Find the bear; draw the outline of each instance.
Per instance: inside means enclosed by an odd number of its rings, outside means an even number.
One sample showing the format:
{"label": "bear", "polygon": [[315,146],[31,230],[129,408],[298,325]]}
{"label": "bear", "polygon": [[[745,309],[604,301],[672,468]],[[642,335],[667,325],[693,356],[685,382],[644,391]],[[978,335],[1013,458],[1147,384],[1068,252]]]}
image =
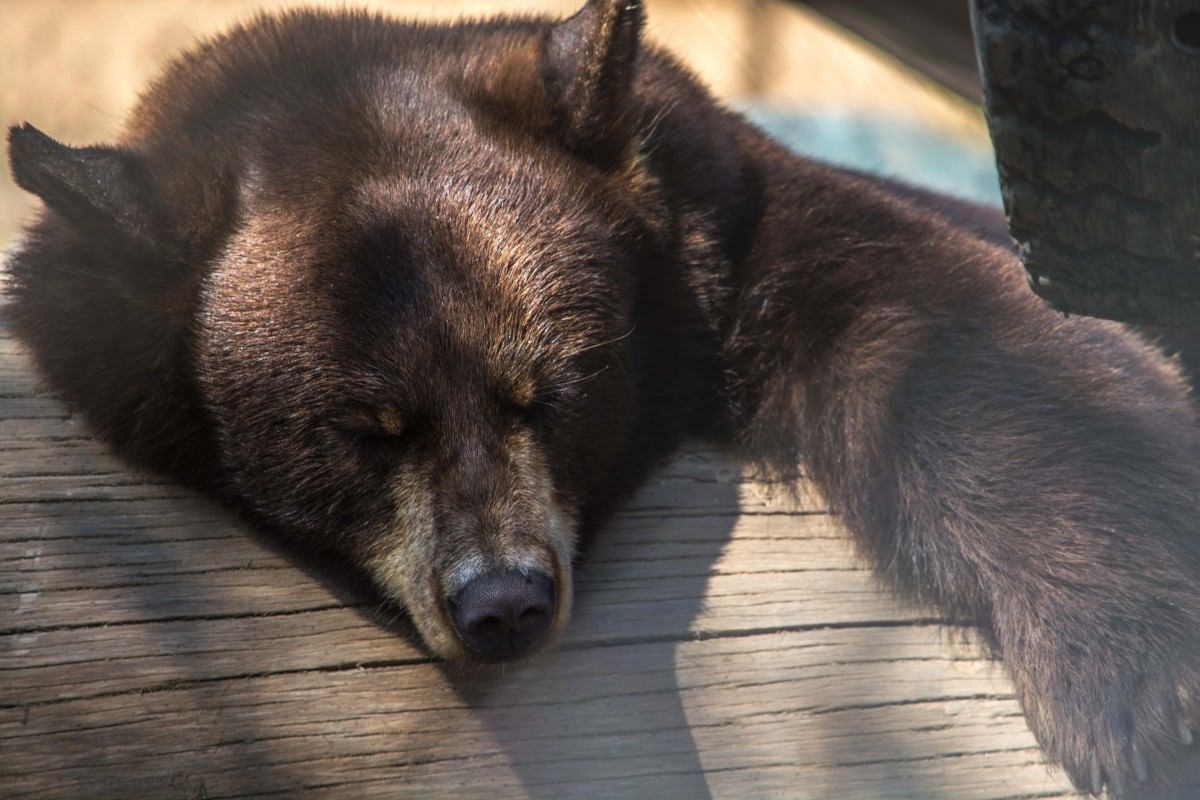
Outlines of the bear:
{"label": "bear", "polygon": [[417,25],[361,11],[292,11],[255,18],[177,58],[141,98],[118,144],[65,146],[26,123],[8,131],[12,176],[45,204],[9,261],[11,323],[47,379],[121,456],[218,497],[290,547],[355,564],[413,621],[428,649],[450,661],[506,661],[549,645],[570,619],[574,557],[616,507],[688,436],[720,441],[778,481],[813,480],[884,582],[976,628],[1008,673],[1035,738],[1082,792],[1127,796],[1168,786],[1200,713],[1200,541],[1195,532],[1200,473],[1197,409],[1179,365],[1125,325],[1056,314],[1030,292],[1020,263],[987,211],[797,156],[715,101],[683,65],[643,41],[639,0],[589,0],[576,15]]}

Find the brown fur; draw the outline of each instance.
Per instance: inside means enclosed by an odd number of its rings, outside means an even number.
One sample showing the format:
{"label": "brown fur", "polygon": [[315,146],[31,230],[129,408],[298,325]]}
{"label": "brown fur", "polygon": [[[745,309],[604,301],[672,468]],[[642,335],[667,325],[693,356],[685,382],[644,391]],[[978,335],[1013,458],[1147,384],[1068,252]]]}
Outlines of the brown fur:
{"label": "brown fur", "polygon": [[638,46],[642,9],[631,0],[593,0],[570,21],[508,20],[426,27],[355,13],[295,12],[238,28],[176,61],[143,98],[119,147],[70,150],[26,126],[10,133],[14,176],[49,206],[12,261],[14,322],[51,380],[121,453],[220,495],[296,546],[327,550],[366,568],[387,595],[409,609],[430,648],[450,658],[468,657],[447,615],[446,597],[479,570],[539,570],[558,579],[557,632],[569,619],[570,563],[578,544],[684,435],[726,437],[767,470],[790,480],[807,468],[878,571],[901,588],[980,628],[1010,671],[1033,732],[1080,788],[1133,793],[1146,763],[1150,786],[1164,783],[1200,708],[1200,545],[1192,523],[1200,481],[1196,411],[1177,367],[1119,324],[1056,316],[1027,291],[1022,271],[986,212],[796,157],[717,104],[669,56]]}

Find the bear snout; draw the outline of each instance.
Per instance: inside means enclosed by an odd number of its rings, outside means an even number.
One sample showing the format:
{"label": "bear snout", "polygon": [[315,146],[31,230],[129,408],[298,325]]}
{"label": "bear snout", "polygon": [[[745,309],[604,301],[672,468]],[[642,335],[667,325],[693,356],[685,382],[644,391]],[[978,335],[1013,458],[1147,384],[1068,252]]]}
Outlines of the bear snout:
{"label": "bear snout", "polygon": [[556,606],[556,588],[553,579],[538,571],[499,570],[483,574],[473,579],[447,601],[457,634],[470,653],[485,661],[509,661],[531,653],[546,640],[554,622]]}

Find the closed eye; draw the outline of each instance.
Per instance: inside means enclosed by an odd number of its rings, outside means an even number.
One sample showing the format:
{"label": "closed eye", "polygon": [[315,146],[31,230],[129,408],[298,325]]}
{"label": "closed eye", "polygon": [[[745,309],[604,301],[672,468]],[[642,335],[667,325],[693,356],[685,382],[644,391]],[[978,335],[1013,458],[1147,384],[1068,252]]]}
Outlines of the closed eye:
{"label": "closed eye", "polygon": [[407,431],[393,432],[380,429],[374,430],[349,427],[337,427],[339,434],[353,444],[361,447],[375,449],[401,447],[408,441]]}
{"label": "closed eye", "polygon": [[527,425],[534,425],[543,421],[547,415],[555,410],[557,395],[551,392],[535,392],[532,397],[524,398],[503,397],[500,402],[511,418]]}
{"label": "closed eye", "polygon": [[555,380],[545,383],[528,395],[519,398],[510,396],[502,400],[512,416],[530,425],[540,424],[567,411],[579,397],[586,396],[588,384],[608,370],[611,365],[605,364],[589,372],[583,373],[561,375]]}
{"label": "closed eye", "polygon": [[401,424],[395,413],[376,414],[369,412],[351,413],[344,418],[333,423],[332,426],[339,436],[349,444],[361,450],[377,453],[402,447],[409,443],[413,427]]}

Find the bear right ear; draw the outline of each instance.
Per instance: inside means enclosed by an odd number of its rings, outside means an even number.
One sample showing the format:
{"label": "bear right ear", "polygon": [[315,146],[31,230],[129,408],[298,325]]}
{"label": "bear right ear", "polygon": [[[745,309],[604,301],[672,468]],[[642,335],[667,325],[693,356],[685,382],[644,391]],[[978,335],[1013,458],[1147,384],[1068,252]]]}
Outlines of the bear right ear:
{"label": "bear right ear", "polygon": [[643,24],[642,0],[588,0],[587,4],[573,16],[556,24],[550,29],[542,54],[542,70],[558,110],[560,132],[573,149],[584,151],[602,148],[613,138],[619,138],[628,108]]}
{"label": "bear right ear", "polygon": [[17,185],[41,198],[47,206],[80,228],[91,230],[102,228],[117,232],[143,243],[154,242],[155,221],[149,197],[149,181],[144,169],[132,154],[116,148],[106,147],[73,148],[56,141],[31,125],[12,126],[8,132],[9,154],[12,175]]}

